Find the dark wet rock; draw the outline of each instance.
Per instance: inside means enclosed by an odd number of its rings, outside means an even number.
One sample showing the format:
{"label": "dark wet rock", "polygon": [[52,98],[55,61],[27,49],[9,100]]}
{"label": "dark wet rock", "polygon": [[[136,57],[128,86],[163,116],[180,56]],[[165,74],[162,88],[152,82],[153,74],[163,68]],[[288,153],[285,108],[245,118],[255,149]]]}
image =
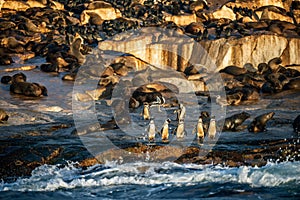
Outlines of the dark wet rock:
{"label": "dark wet rock", "polygon": [[[149,146],[141,144],[134,145],[136,146],[119,149],[114,149],[108,150],[98,155],[94,158],[88,158],[79,163],[81,167],[86,167],[100,163],[105,163],[106,161],[135,162],[138,160],[144,161],[147,157],[152,161],[164,161],[168,160],[180,163],[212,164],[217,165],[219,164],[231,167],[245,166],[262,166],[266,165],[268,161],[272,160],[283,161],[289,153],[299,148],[299,142],[294,145],[290,145],[288,144],[295,141],[295,139],[290,141],[286,140],[260,141],[252,143],[247,143],[248,147],[253,146],[251,149],[247,149],[241,152],[239,149],[238,151],[232,150],[224,151],[216,149],[212,151],[210,151],[196,147],[179,148],[174,146],[161,146],[155,145]],[[300,160],[295,152],[292,159]]]}
{"label": "dark wet rock", "polygon": [[1,83],[6,84],[7,84],[11,83],[12,79],[12,77],[10,76],[4,76],[2,77],[1,78]]}
{"label": "dark wet rock", "polygon": [[275,113],[273,112],[269,112],[271,113],[266,113],[256,117],[248,126],[248,131],[251,132],[262,132],[267,130],[266,127],[268,121],[273,118],[273,117]]}
{"label": "dark wet rock", "polygon": [[300,115],[298,115],[293,122],[293,126],[294,132],[295,132],[299,134],[300,132]]}
{"label": "dark wet rock", "polygon": [[[9,65],[13,63],[13,61],[11,57],[12,56],[7,55],[3,54],[5,55],[1,55],[0,58],[0,65]],[[1,48],[0,51],[1,53]]]}

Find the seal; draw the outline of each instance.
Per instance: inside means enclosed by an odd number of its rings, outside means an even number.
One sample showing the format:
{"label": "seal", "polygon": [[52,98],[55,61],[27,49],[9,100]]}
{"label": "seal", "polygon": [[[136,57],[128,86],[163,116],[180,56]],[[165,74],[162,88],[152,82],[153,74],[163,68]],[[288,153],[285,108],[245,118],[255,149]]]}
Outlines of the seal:
{"label": "seal", "polygon": [[260,63],[258,66],[257,74],[261,74],[264,75],[272,73],[272,70],[268,64],[264,63]]}
{"label": "seal", "polygon": [[202,116],[199,116],[197,124],[194,130],[193,129],[193,134],[196,133],[196,136],[199,142],[203,142],[204,136],[205,136],[203,126]]}
{"label": "seal", "polygon": [[273,93],[280,92],[283,88],[284,90],[284,84],[285,86],[288,82],[288,81],[287,77],[284,74],[280,73],[271,73],[267,75],[266,74],[265,78],[267,82],[265,82],[262,86],[261,91],[264,93]]}
{"label": "seal", "polygon": [[300,115],[298,115],[293,122],[292,126],[293,125],[294,132],[298,134],[300,133]]}
{"label": "seal", "polygon": [[151,119],[149,124],[148,127],[147,131],[148,135],[148,140],[149,142],[153,142],[155,140],[156,130],[155,124],[153,119]]}
{"label": "seal", "polygon": [[248,125],[248,128],[247,126],[249,132],[261,132],[266,131],[266,123],[271,119],[272,119],[275,113],[273,112],[268,112],[270,113],[266,113],[258,116]]}
{"label": "seal", "polygon": [[247,70],[245,68],[241,68],[236,66],[229,66],[225,67],[226,68],[220,70],[219,72],[222,73],[230,74],[236,76],[241,75],[247,73]]}
{"label": "seal", "polygon": [[160,132],[162,139],[163,142],[168,142],[169,136],[169,123],[172,121],[169,119],[170,118],[166,119],[164,123]]}
{"label": "seal", "polygon": [[25,74],[21,72],[20,73],[14,74],[12,77],[12,82],[26,82],[27,78]]}
{"label": "seal", "polygon": [[225,119],[224,125],[222,130],[225,131],[237,131],[239,127],[244,121],[250,117],[250,114],[246,113],[247,112],[243,112],[241,113],[240,113],[233,115],[232,116]]}
{"label": "seal", "polygon": [[27,96],[39,97],[42,96],[47,96],[47,91],[46,87],[37,83],[22,82],[18,82],[16,83],[12,83],[12,85],[10,87],[10,91],[16,94],[21,94]]}
{"label": "seal", "polygon": [[184,125],[184,120],[179,120],[178,125],[174,130],[174,131],[176,134],[176,138],[179,139],[183,139],[185,134],[186,134],[185,128]]}
{"label": "seal", "polygon": [[45,63],[40,66],[41,71],[46,72],[58,72],[59,70],[58,66],[54,64],[49,63]]}
{"label": "seal", "polygon": [[213,115],[210,120],[208,131],[208,134],[207,134],[210,139],[214,139],[216,134],[216,123],[215,118]]}
{"label": "seal", "polygon": [[9,118],[8,114],[2,109],[0,107],[0,121],[1,123],[8,120]]}
{"label": "seal", "polygon": [[290,68],[282,67],[281,67],[278,72],[283,74],[287,77],[291,78],[295,78],[300,76],[300,72],[298,70]]}
{"label": "seal", "polygon": [[10,86],[10,90],[12,93],[26,95],[24,96],[29,96],[38,97],[44,95],[42,96],[47,96],[47,91],[46,87],[37,83],[32,83],[26,82],[26,78],[25,74],[21,73],[19,73],[12,76],[12,83]]}
{"label": "seal", "polygon": [[273,72],[277,72],[278,68],[279,69],[281,62],[282,64],[282,59],[280,57],[276,57],[272,59],[268,62],[268,65],[271,69]]}
{"label": "seal", "polygon": [[203,11],[201,10],[205,9],[209,9],[209,6],[208,8],[206,0],[199,0],[195,1],[191,1],[193,2],[189,5],[189,10],[193,12]]}
{"label": "seal", "polygon": [[299,91],[300,87],[300,78],[293,78],[295,79],[290,79],[288,83],[284,85],[283,89],[287,90],[294,89],[298,89]]}
{"label": "seal", "polygon": [[70,54],[76,57],[78,61],[79,64],[83,64],[85,61],[85,57],[81,52],[80,50],[82,49],[83,40],[80,36],[79,34],[76,34],[72,43],[70,47]]}

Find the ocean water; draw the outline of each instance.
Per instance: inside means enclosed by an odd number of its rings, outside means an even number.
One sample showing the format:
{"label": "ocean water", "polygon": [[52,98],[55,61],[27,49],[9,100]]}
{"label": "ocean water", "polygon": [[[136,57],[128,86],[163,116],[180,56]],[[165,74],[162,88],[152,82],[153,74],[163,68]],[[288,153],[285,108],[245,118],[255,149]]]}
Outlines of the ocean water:
{"label": "ocean water", "polygon": [[139,162],[135,163],[118,164],[112,163],[102,164],[95,165],[86,169],[76,168],[76,163],[70,163],[64,166],[58,165],[44,165],[37,168],[33,171],[30,177],[24,178],[20,178],[16,181],[12,183],[0,182],[0,199],[78,199],[91,199],[95,198],[102,199],[199,199],[203,198],[216,199],[300,199],[300,162],[269,163],[265,166],[261,167],[244,167],[233,168],[211,165],[177,164],[172,162],[156,163]]}

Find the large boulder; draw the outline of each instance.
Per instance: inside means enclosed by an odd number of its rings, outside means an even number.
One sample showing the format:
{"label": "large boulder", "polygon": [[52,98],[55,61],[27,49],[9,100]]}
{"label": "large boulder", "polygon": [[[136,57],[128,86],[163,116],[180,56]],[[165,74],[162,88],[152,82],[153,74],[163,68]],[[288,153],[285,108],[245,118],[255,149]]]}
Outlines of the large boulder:
{"label": "large boulder", "polygon": [[120,11],[112,6],[112,5],[106,2],[100,1],[96,1],[91,3],[87,6],[87,9],[82,12],[80,16],[81,24],[83,25],[89,23],[90,18],[93,17],[97,17],[101,19],[102,20],[113,20],[117,18],[122,17],[122,15]]}

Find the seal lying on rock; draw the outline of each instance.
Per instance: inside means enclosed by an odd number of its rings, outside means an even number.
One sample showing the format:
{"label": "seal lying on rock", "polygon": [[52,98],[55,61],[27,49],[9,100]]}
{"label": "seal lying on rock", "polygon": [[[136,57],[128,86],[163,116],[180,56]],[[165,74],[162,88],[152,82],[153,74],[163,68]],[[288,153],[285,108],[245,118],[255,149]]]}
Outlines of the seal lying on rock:
{"label": "seal lying on rock", "polygon": [[249,114],[245,112],[241,112],[243,113],[236,114],[230,117],[226,118],[224,123],[223,130],[224,131],[237,131],[237,129],[244,121],[250,117],[250,114]]}
{"label": "seal lying on rock", "polygon": [[298,133],[299,135],[300,131],[300,115],[298,115],[294,121],[293,124],[294,132]]}
{"label": "seal lying on rock", "polygon": [[12,78],[12,83],[10,86],[10,90],[12,93],[26,95],[24,96],[29,96],[38,97],[44,95],[42,96],[47,96],[47,91],[46,87],[37,83],[32,83],[26,82],[26,76],[22,73],[17,73],[19,74],[15,74]]}
{"label": "seal lying on rock", "polygon": [[285,84],[283,88],[286,90],[293,89],[298,89],[299,91],[300,87],[300,78],[296,78],[289,80],[290,81],[286,84]]}
{"label": "seal lying on rock", "polygon": [[261,132],[266,131],[266,123],[273,117],[275,113],[273,112],[269,112],[271,113],[267,113],[260,115],[254,119],[251,123],[250,125],[249,123],[248,130],[250,132]]}
{"label": "seal lying on rock", "polygon": [[221,73],[225,73],[230,74],[236,76],[243,74],[244,74],[248,71],[244,68],[242,68],[235,66],[227,66],[227,67],[219,71]]}
{"label": "seal lying on rock", "polygon": [[0,122],[7,121],[9,117],[7,113],[2,109],[0,107]]}

